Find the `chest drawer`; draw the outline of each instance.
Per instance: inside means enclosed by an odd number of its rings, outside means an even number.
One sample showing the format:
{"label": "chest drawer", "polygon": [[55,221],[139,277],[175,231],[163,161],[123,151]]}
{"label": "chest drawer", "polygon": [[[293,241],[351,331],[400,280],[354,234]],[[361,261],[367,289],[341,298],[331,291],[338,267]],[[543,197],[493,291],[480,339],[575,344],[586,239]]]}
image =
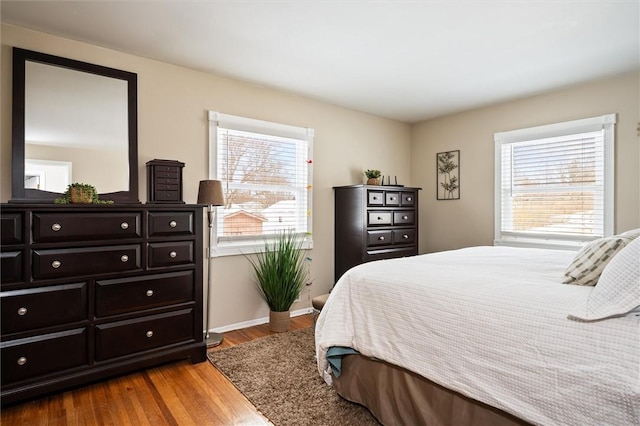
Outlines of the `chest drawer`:
{"label": "chest drawer", "polygon": [[5,341],[0,344],[2,383],[4,385],[28,379],[49,373],[62,371],[70,368],[82,366],[88,364],[87,348],[87,332],[85,328],[81,328],[62,332],[47,334],[34,337],[10,341]]}
{"label": "chest drawer", "polygon": [[84,248],[34,250],[32,255],[33,275],[34,279],[42,279],[62,277],[66,277],[135,271],[141,269],[140,254],[140,245],[121,245],[117,246],[107,246]]}
{"label": "chest drawer", "polygon": [[2,245],[9,244],[18,244],[23,241],[22,230],[23,217],[22,213],[7,213],[0,216],[0,237]]}
{"label": "chest drawer", "polygon": [[33,213],[33,242],[60,242],[67,241],[135,238],[141,237],[141,213],[113,213]]}
{"label": "chest drawer", "polygon": [[416,196],[413,192],[403,192],[400,194],[401,200],[401,206],[407,207],[414,206],[415,206],[415,202]]}
{"label": "chest drawer", "polygon": [[149,222],[149,236],[189,235],[194,235],[194,221],[193,212],[149,212],[148,218]]}
{"label": "chest drawer", "polygon": [[10,291],[0,293],[1,313],[1,328],[2,334],[18,332],[35,329],[47,326],[53,326],[87,319],[87,283],[75,283],[73,284],[22,290]]}
{"label": "chest drawer", "polygon": [[172,266],[177,265],[193,263],[194,259],[193,246],[193,241],[180,241],[178,242],[156,243],[150,243],[148,250],[148,267],[155,267]]}
{"label": "chest drawer", "polygon": [[156,197],[157,201],[180,201],[180,195],[178,191],[156,190]]}
{"label": "chest drawer", "polygon": [[385,204],[388,206],[399,206],[400,204],[400,196],[398,192],[385,192]]}
{"label": "chest drawer", "polygon": [[179,272],[147,276],[108,280],[100,280],[96,282],[96,316],[100,317],[186,302],[194,300],[194,271]]}
{"label": "chest drawer", "polygon": [[393,244],[414,244],[416,241],[416,234],[415,229],[402,229],[398,230],[393,230]]}
{"label": "chest drawer", "polygon": [[370,246],[383,245],[387,245],[392,244],[392,230],[384,230],[382,231],[367,231],[367,245]]}
{"label": "chest drawer", "polygon": [[178,167],[170,166],[157,166],[155,172],[155,176],[159,179],[167,178],[172,179],[178,179],[180,171]]}
{"label": "chest drawer", "polygon": [[191,308],[177,311],[130,320],[100,325],[96,326],[96,360],[99,361],[126,355],[167,345],[193,339],[194,321],[194,314]]}
{"label": "chest drawer", "polygon": [[393,213],[393,221],[394,225],[413,225],[415,221],[415,213],[412,211],[397,211]]}
{"label": "chest drawer", "polygon": [[4,284],[19,282],[24,280],[23,267],[23,251],[14,251],[12,252],[4,252],[0,253],[0,281]]}
{"label": "chest drawer", "polygon": [[367,191],[367,201],[369,206],[383,206],[384,204],[384,192],[382,191]]}
{"label": "chest drawer", "polygon": [[372,211],[368,213],[368,226],[387,225],[391,225],[392,221],[392,213],[384,211]]}

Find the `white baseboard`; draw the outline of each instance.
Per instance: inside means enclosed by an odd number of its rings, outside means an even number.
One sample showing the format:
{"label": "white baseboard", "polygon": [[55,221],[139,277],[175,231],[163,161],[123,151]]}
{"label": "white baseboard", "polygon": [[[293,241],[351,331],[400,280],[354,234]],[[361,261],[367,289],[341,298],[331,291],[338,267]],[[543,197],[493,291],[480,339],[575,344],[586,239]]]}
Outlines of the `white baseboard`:
{"label": "white baseboard", "polygon": [[[265,317],[224,326],[211,329],[210,332],[222,333],[230,331],[242,329],[258,325],[264,324],[269,322],[269,316]],[[295,317],[298,316],[312,313],[313,309],[310,307],[292,311],[291,312],[291,317]]]}

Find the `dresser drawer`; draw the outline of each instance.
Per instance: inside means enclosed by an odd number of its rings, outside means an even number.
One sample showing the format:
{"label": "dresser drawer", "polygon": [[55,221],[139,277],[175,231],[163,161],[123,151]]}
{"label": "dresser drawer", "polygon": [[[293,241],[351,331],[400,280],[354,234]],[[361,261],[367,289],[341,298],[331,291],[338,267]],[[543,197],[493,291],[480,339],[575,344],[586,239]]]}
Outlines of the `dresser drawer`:
{"label": "dresser drawer", "polygon": [[22,229],[23,219],[23,213],[8,213],[2,215],[0,218],[0,237],[2,245],[19,244],[23,241]]}
{"label": "dresser drawer", "polygon": [[2,334],[31,330],[47,326],[53,326],[87,319],[87,283],[75,283],[65,285],[4,292],[0,293],[1,313],[1,328]]}
{"label": "dresser drawer", "polygon": [[112,213],[33,213],[33,242],[61,242],[66,241],[135,238],[141,237],[141,213]]}
{"label": "dresser drawer", "polygon": [[118,322],[96,326],[96,360],[101,361],[142,351],[161,347],[167,345],[194,339],[194,313],[191,308],[178,311]]}
{"label": "dresser drawer", "polygon": [[397,211],[393,213],[393,225],[413,225],[415,221],[415,211]]}
{"label": "dresser drawer", "polygon": [[24,280],[23,267],[23,251],[13,251],[11,252],[4,252],[0,253],[0,279],[2,284],[20,282]]}
{"label": "dresser drawer", "polygon": [[403,192],[400,194],[401,198],[401,206],[407,207],[414,206],[416,197],[415,193],[411,192]]}
{"label": "dresser drawer", "polygon": [[400,194],[397,192],[385,192],[385,205],[388,206],[399,206],[400,204]]}
{"label": "dresser drawer", "polygon": [[188,302],[194,300],[194,292],[195,284],[193,271],[184,271],[164,274],[108,280],[100,280],[96,282],[96,316],[100,317],[180,303]]}
{"label": "dresser drawer", "polygon": [[4,341],[0,344],[2,385],[6,385],[49,373],[58,372],[75,367],[87,365],[88,361],[87,350],[87,332],[85,328],[71,330],[11,341]]}
{"label": "dresser drawer", "polygon": [[148,218],[149,222],[149,236],[155,237],[158,236],[183,235],[194,235],[194,218],[192,212],[184,211],[185,212],[180,211],[178,212],[149,212]]}
{"label": "dresser drawer", "polygon": [[400,230],[393,230],[393,244],[415,244],[416,240],[416,234],[415,229],[402,229]]}
{"label": "dresser drawer", "polygon": [[384,192],[382,191],[367,191],[368,203],[369,206],[383,206],[384,204]]}
{"label": "dresser drawer", "polygon": [[148,267],[155,267],[172,266],[176,265],[193,263],[194,259],[193,246],[193,241],[180,241],[178,242],[156,243],[150,243],[148,251]]}
{"label": "dresser drawer", "polygon": [[71,249],[56,249],[36,250],[32,251],[33,279],[41,279],[77,276],[136,271],[141,269],[140,251],[140,245],[119,245],[117,246],[107,246]]}
{"label": "dresser drawer", "polygon": [[382,231],[367,231],[367,246],[384,245],[388,245],[392,244],[392,230],[384,230]]}
{"label": "dresser drawer", "polygon": [[372,211],[374,212],[368,212],[368,226],[385,225],[391,225],[392,221],[392,213],[390,212]]}

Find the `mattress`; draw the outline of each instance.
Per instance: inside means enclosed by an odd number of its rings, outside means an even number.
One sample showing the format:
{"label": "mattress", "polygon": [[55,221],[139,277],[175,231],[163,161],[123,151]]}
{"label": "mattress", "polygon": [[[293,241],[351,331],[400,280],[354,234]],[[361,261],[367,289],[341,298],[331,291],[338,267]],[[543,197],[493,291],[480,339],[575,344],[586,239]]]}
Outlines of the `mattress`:
{"label": "mattress", "polygon": [[350,347],[363,355],[385,361],[415,373],[460,394],[504,411],[533,424],[558,425],[640,425],[640,315],[631,315],[586,323],[567,319],[573,307],[584,303],[594,288],[561,284],[562,273],[575,254],[567,251],[505,247],[472,247],[453,251],[366,263],[351,269],[337,283],[319,317],[316,327],[316,349],[319,372],[329,385],[333,381],[326,355],[330,347]]}

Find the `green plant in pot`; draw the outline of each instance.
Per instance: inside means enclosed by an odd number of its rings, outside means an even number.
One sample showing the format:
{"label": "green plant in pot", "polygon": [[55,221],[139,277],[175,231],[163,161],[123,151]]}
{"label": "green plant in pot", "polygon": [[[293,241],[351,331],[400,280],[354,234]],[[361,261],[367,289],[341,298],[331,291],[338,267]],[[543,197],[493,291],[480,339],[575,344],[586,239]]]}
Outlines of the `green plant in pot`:
{"label": "green plant in pot", "polygon": [[114,202],[110,200],[100,200],[96,188],[92,185],[81,183],[73,183],[68,185],[63,197],[56,198],[53,203],[60,204],[111,204]]}
{"label": "green plant in pot", "polygon": [[288,331],[290,319],[290,309],[307,282],[308,272],[306,261],[306,252],[303,248],[304,239],[298,234],[291,230],[279,232],[272,241],[265,241],[265,248],[256,254],[254,258],[247,257],[255,272],[257,289],[270,308],[270,319],[269,323],[271,331],[279,332]]}
{"label": "green plant in pot", "polygon": [[367,184],[370,185],[379,185],[380,183],[381,171],[379,170],[373,169],[369,169],[364,171],[364,173],[368,180],[367,179]]}

